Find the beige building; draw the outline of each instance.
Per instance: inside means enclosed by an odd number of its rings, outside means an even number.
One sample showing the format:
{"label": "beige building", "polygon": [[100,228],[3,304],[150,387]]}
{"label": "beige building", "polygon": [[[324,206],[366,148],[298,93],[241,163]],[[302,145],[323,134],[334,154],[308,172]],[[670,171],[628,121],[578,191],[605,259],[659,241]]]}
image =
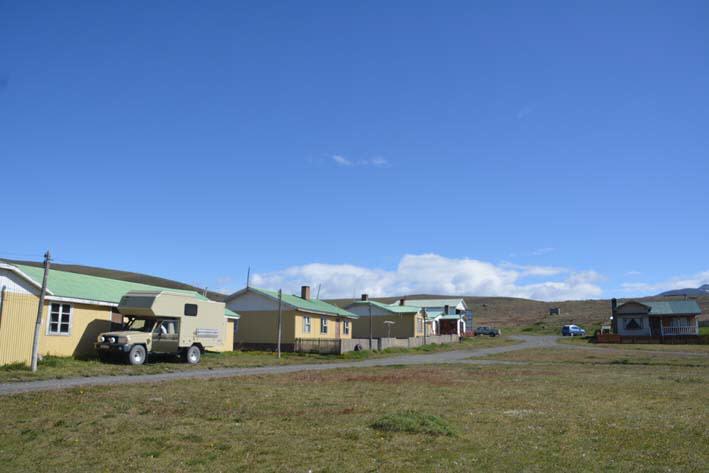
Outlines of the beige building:
{"label": "beige building", "polygon": [[[352,328],[357,316],[339,307],[310,297],[310,288],[303,285],[300,296],[283,293],[281,297],[281,350],[286,351],[296,351],[298,343],[316,341],[333,341],[352,338]],[[277,291],[248,287],[227,297],[226,302],[227,308],[239,313],[240,317],[235,337],[236,348],[257,349],[273,349],[277,346],[278,334],[279,296]]]}
{"label": "beige building", "polygon": [[[369,338],[371,325],[371,337],[376,338],[403,338],[422,337],[424,333],[424,322],[427,314],[422,308],[397,304],[398,305],[390,305],[371,300],[364,293],[360,300],[346,306],[346,310],[360,316],[353,323],[353,338]],[[428,328],[427,335],[432,334],[432,325],[429,320],[426,324]]]}
{"label": "beige building", "polygon": [[[116,309],[121,298],[128,291],[168,291],[188,294],[200,298],[206,298],[192,291],[184,291],[52,269],[48,273],[47,290],[42,315],[39,349],[41,355],[86,357],[95,355],[93,344],[101,332],[109,331],[122,323],[123,317]],[[43,273],[43,269],[33,266],[0,262],[0,365],[15,363],[30,364],[33,339]],[[238,319],[238,315],[225,309],[226,341],[221,350],[231,350],[233,345],[234,322]]]}

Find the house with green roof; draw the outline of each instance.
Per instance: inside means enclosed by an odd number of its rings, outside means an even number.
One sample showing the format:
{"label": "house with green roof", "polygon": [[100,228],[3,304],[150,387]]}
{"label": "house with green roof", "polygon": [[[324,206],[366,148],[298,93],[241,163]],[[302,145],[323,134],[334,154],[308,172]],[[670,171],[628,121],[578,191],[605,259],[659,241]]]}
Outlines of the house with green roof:
{"label": "house with green roof", "polygon": [[240,317],[235,337],[235,346],[245,349],[276,349],[278,340],[279,305],[281,322],[281,351],[308,351],[308,347],[323,347],[322,351],[339,351],[338,341],[352,338],[352,325],[358,316],[340,307],[311,297],[310,286],[302,286],[300,296],[282,292],[281,297],[277,291],[251,287],[247,287],[228,296],[225,301],[228,308],[239,313]]}
{"label": "house with green roof", "polygon": [[472,311],[469,310],[463,298],[443,298],[421,299],[411,299],[403,298],[389,305],[391,306],[406,306],[425,310],[427,323],[431,323],[431,333],[435,335],[450,335],[455,334],[460,336],[472,329]]}
{"label": "house with green roof", "polygon": [[[117,310],[121,297],[129,291],[166,291],[189,295],[202,300],[208,299],[197,292],[156,286],[54,269],[48,271],[47,286],[40,338],[40,354],[47,355],[81,357],[94,354],[93,344],[100,333],[110,330],[122,322],[123,317]],[[20,264],[12,264],[0,261],[0,364],[29,362],[44,268]],[[239,315],[224,307],[228,335],[224,350],[233,350],[233,326]]]}
{"label": "house with green roof", "polygon": [[360,317],[353,322],[353,337],[358,338],[369,338],[371,333],[372,338],[408,338],[424,336],[424,325],[428,328],[427,335],[433,334],[432,327],[434,319],[426,319],[426,312],[423,308],[396,304],[392,305],[386,304],[369,299],[368,294],[362,294],[361,299],[353,302],[344,308]]}
{"label": "house with green roof", "polygon": [[660,337],[658,338],[685,336],[699,336],[698,318],[701,314],[701,310],[696,300],[683,300],[643,301],[631,300],[618,305],[614,298],[611,303],[612,323],[615,333],[622,336],[635,337]]}

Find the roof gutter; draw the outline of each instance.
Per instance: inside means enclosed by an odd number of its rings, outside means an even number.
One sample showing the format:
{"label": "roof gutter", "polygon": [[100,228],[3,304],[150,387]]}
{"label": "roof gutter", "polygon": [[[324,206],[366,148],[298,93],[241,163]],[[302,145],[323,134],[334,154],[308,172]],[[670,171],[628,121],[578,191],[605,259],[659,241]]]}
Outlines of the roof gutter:
{"label": "roof gutter", "polygon": [[352,319],[360,318],[341,314],[324,312],[313,310],[309,310],[297,308],[294,308],[296,312],[307,313],[309,313],[319,315],[324,315],[334,317],[342,317]]}

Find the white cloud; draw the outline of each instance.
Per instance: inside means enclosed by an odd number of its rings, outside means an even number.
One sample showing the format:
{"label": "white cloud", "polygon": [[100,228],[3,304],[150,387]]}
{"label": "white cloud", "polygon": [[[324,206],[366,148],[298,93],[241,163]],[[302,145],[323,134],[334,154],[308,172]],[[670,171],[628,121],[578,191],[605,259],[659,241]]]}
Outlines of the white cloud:
{"label": "white cloud", "polygon": [[670,290],[690,288],[696,288],[705,284],[709,284],[709,269],[689,276],[677,276],[664,281],[653,283],[625,283],[620,286],[625,292],[631,292],[640,295],[643,293],[651,293],[653,294]]}
{"label": "white cloud", "polygon": [[384,167],[389,167],[390,165],[389,161],[381,157],[375,157],[370,159],[354,160],[349,159],[341,155],[335,155],[330,158],[338,165],[345,167],[359,166]]}
{"label": "white cloud", "polygon": [[520,273],[520,277],[533,276],[553,276],[569,272],[567,268],[549,266],[521,265],[510,263],[502,263],[500,266],[504,268],[516,270]]}
{"label": "white cloud", "polygon": [[[254,274],[252,281],[255,286],[279,288],[296,293],[300,285],[322,286],[321,297],[352,297],[364,292],[374,296],[389,296],[419,293],[433,293],[438,294],[504,296],[549,300],[579,299],[599,297],[603,290],[596,284],[602,277],[593,271],[573,272],[563,268],[535,266],[518,266],[507,264],[498,265],[469,258],[453,259],[434,254],[404,255],[395,271],[391,271],[345,264],[331,264],[315,263],[292,267],[268,273]],[[523,279],[527,278],[565,274],[561,280],[523,283]]]}
{"label": "white cloud", "polygon": [[346,158],[340,155],[334,155],[333,157],[332,155],[332,160],[337,164],[341,166],[352,166],[353,162]]}
{"label": "white cloud", "polygon": [[539,256],[551,253],[551,252],[555,251],[555,248],[551,247],[546,247],[544,248],[540,248],[535,250],[530,253],[534,256]]}

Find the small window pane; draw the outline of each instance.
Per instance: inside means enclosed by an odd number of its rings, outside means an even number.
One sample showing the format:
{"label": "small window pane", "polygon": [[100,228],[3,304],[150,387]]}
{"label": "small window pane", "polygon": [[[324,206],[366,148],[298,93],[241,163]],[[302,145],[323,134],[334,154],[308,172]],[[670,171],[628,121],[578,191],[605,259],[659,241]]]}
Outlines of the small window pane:
{"label": "small window pane", "polygon": [[71,312],[70,311],[70,305],[66,304],[62,305],[62,312],[67,313]]}
{"label": "small window pane", "polygon": [[69,326],[68,324],[64,324],[62,323],[60,327],[61,334],[62,333],[68,333],[69,331]]}
{"label": "small window pane", "polygon": [[51,306],[51,311],[54,312],[59,312],[60,309],[60,305],[55,303],[52,303]]}
{"label": "small window pane", "polygon": [[61,318],[61,322],[66,323],[70,322],[69,321],[69,313],[62,313]]}
{"label": "small window pane", "polygon": [[50,326],[50,332],[52,332],[56,333],[58,330],[58,324],[56,323],[51,323]]}
{"label": "small window pane", "polygon": [[198,314],[198,305],[196,304],[185,304],[184,309],[184,315],[187,316],[197,316]]}

